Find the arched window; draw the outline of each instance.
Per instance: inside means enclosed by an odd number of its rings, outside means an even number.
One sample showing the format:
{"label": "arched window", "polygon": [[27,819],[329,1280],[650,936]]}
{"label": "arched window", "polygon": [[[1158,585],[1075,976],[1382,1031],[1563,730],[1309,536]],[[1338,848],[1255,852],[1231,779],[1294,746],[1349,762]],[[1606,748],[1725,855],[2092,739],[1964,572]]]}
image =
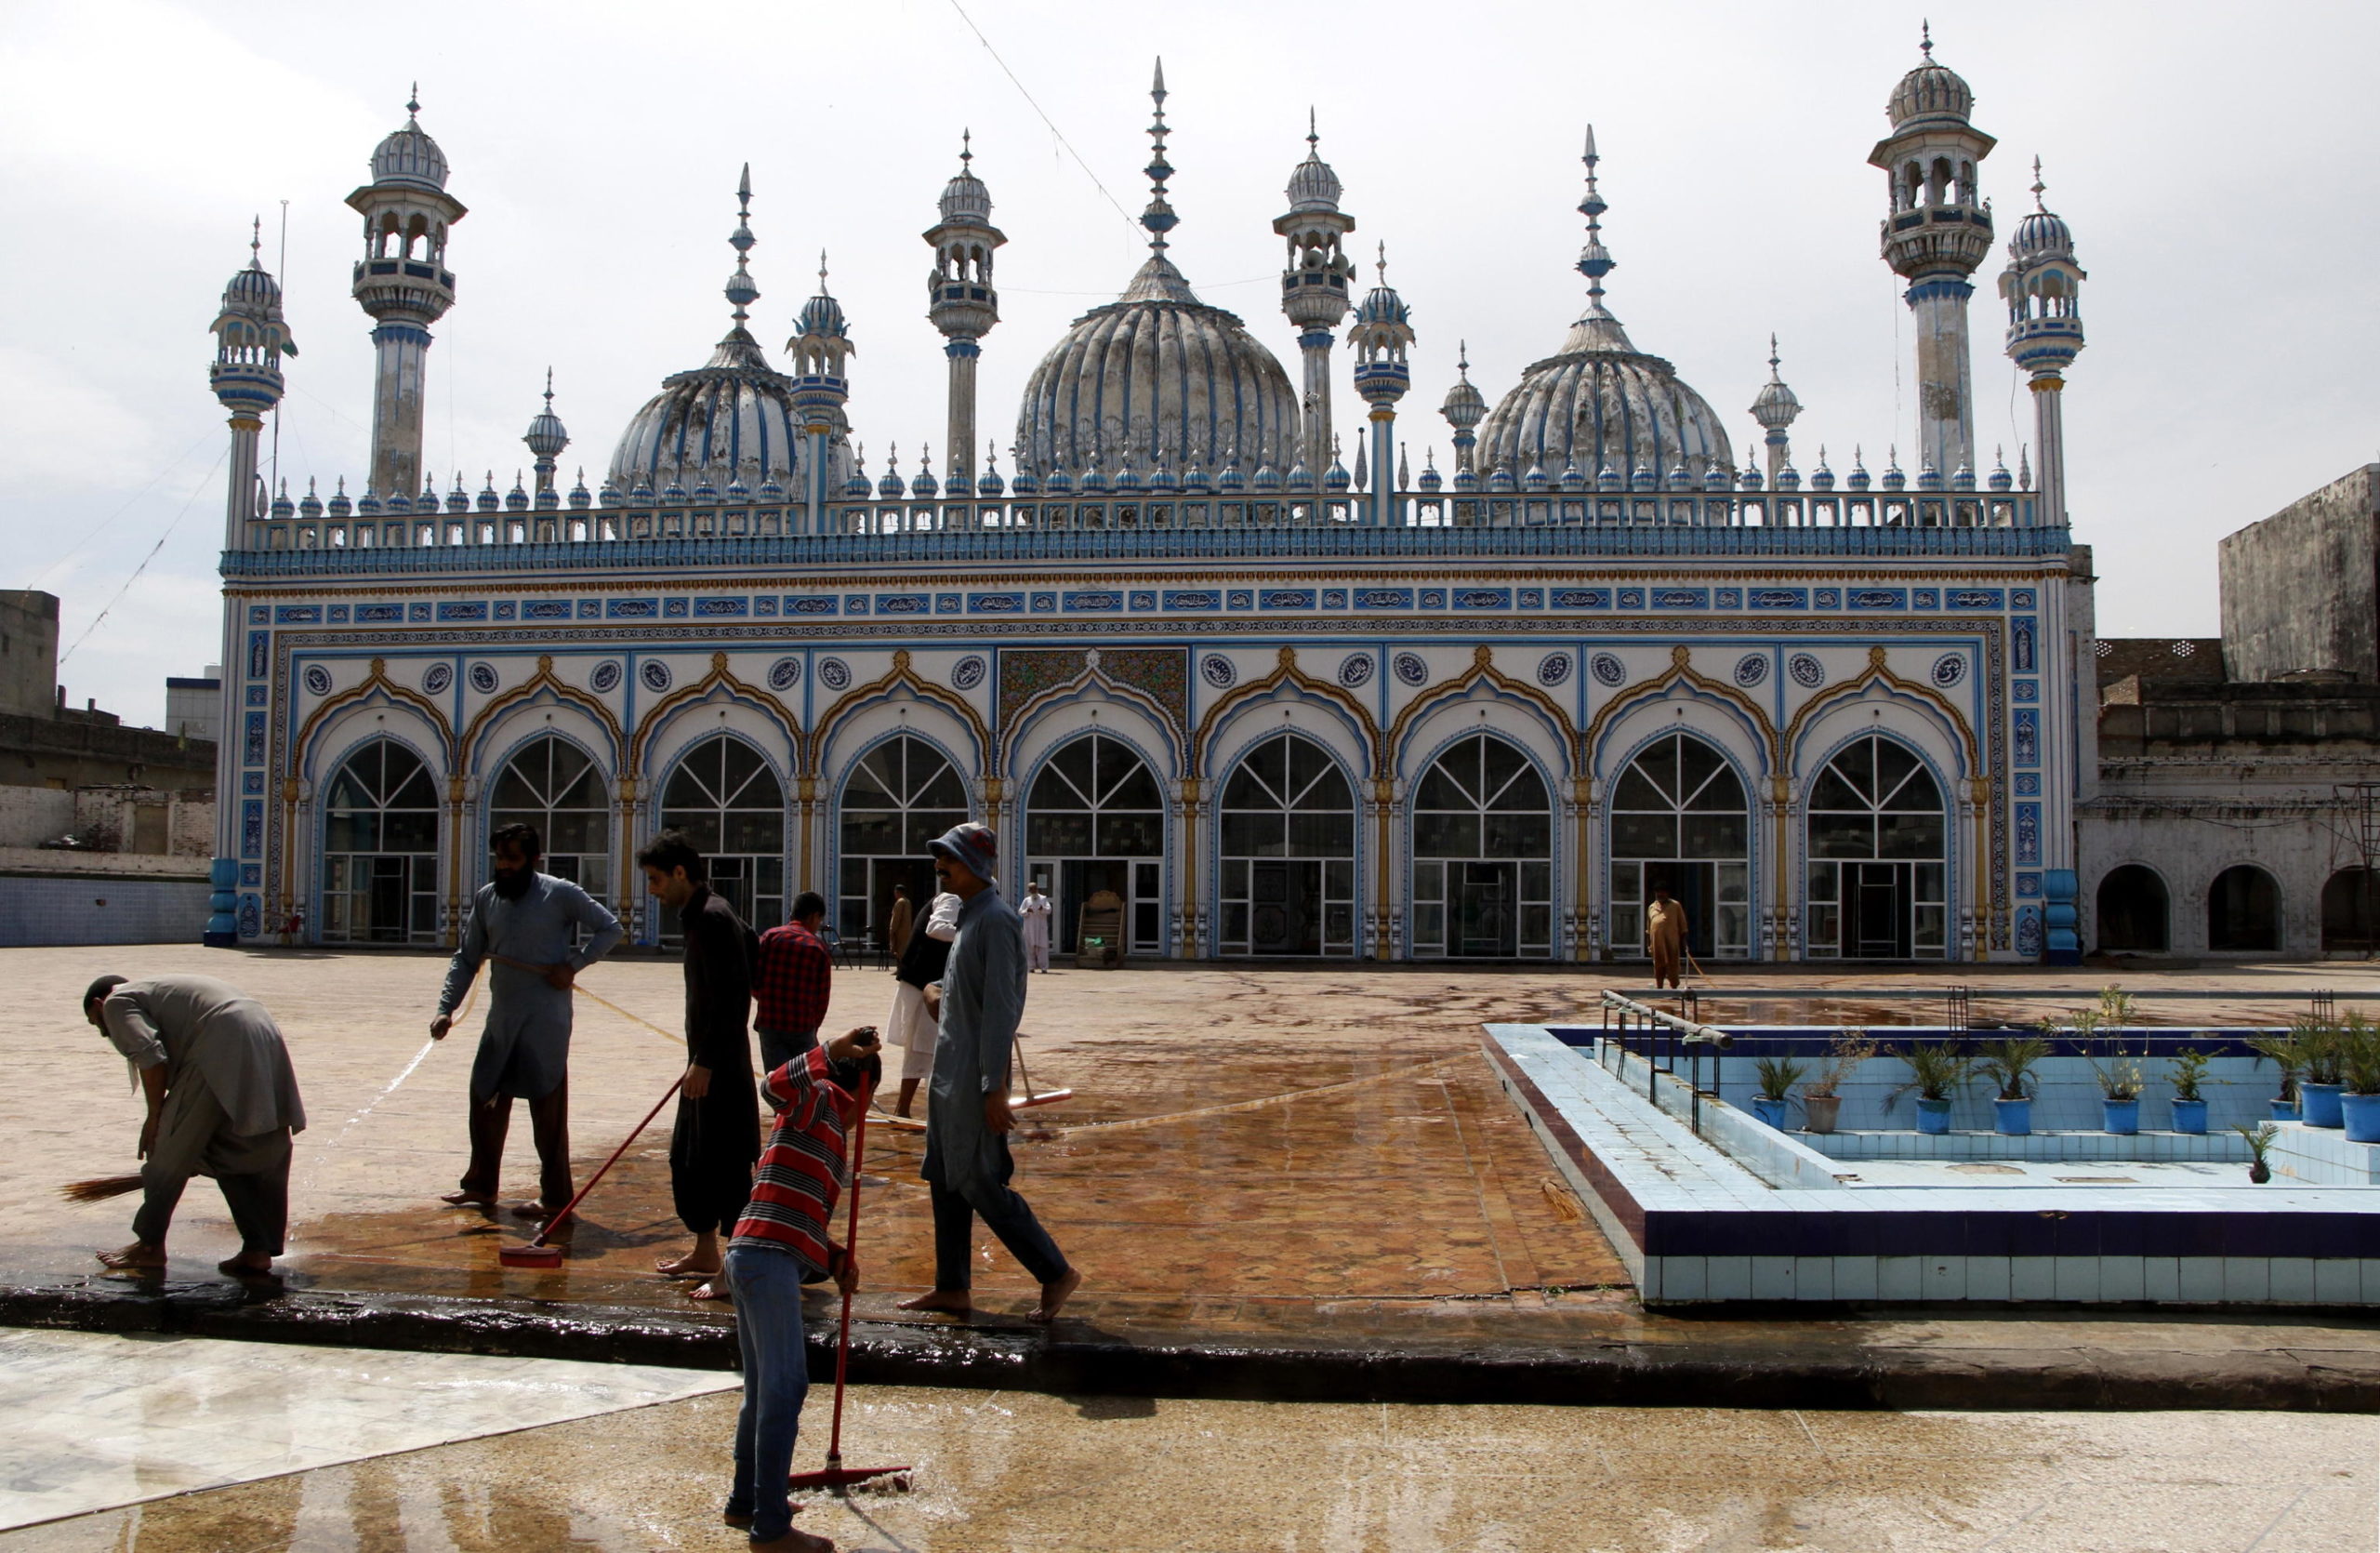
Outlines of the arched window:
{"label": "arched window", "polygon": [[1163,861],[1165,842],[1165,799],[1152,771],[1129,744],[1097,732],[1067,742],[1053,753],[1033,782],[1026,806],[1027,878],[1038,881],[1054,900],[1055,949],[1061,953],[1075,953],[1081,909],[1100,891],[1112,891],[1126,907],[1126,949],[1132,953],[1156,954],[1164,952]]}
{"label": "arched window", "polygon": [[324,804],[325,819],[323,939],[336,942],[430,943],[438,938],[438,880],[439,796],[423,761],[402,744],[381,737],[350,752],[328,786]]}
{"label": "arched window", "polygon": [[845,778],[840,808],[840,899],[837,930],[853,945],[872,937],[880,943],[892,911],[895,885],[907,884],[918,918],[923,918],[936,888],[926,843],[969,818],[966,788],[956,767],[938,749],[922,739],[904,734],[873,747]]}
{"label": "arched window", "polygon": [[2380,898],[2380,878],[2372,869],[2352,866],[2334,873],[2324,885],[2321,897],[2322,949],[2370,953],[2374,948],[2373,930],[2375,898]]}
{"label": "arched window", "polygon": [[[681,830],[706,857],[713,890],[726,898],[747,923],[761,931],[785,921],[785,794],[780,781],[756,749],[737,737],[719,733],[701,740],[686,752],[664,788],[660,817],[661,828]],[[663,936],[675,936],[675,921],[663,921]]]}
{"label": "arched window", "polygon": [[1221,866],[1222,953],[1270,955],[1352,955],[1355,950],[1355,826],[1354,793],[1343,773],[1320,745],[1303,736],[1286,732],[1265,737],[1248,752],[1226,785],[1219,809]]}
{"label": "arched window", "polygon": [[2208,949],[2217,952],[2277,952],[2282,946],[2280,891],[2273,878],[2262,869],[2244,864],[2227,869],[2214,880],[2207,896]]}
{"label": "arched window", "polygon": [[1623,959],[1646,956],[1645,910],[1656,889],[1664,889],[1686,909],[1689,947],[1699,955],[1745,959],[1750,953],[1749,847],[1751,829],[1746,791],[1739,775],[1713,746],[1691,734],[1671,733],[1656,739],[1632,762],[1613,790],[1611,803],[1611,950]]}
{"label": "arched window", "polygon": [[1552,805],[1545,781],[1518,748],[1502,737],[1481,734],[1463,737],[1436,757],[1414,790],[1411,807],[1414,865],[1413,946],[1415,954],[1501,958],[1552,954]]}
{"label": "arched window", "polygon": [[1869,735],[1855,741],[1833,758],[1811,786],[1807,805],[1807,951],[1814,957],[1891,959],[1944,957],[1948,952],[1947,818],[1941,787],[1911,750],[1882,735]]}
{"label": "arched window", "polygon": [[545,850],[544,871],[583,885],[600,900],[612,891],[610,791],[596,766],[577,746],[557,736],[544,735],[529,742],[508,762],[491,788],[488,804],[490,831],[513,823],[528,823],[538,830]]}
{"label": "arched window", "polygon": [[2169,949],[2169,900],[2164,883],[2153,869],[2136,864],[2118,867],[2102,879],[2096,896],[2096,945],[2102,952],[2122,951],[2162,953]]}

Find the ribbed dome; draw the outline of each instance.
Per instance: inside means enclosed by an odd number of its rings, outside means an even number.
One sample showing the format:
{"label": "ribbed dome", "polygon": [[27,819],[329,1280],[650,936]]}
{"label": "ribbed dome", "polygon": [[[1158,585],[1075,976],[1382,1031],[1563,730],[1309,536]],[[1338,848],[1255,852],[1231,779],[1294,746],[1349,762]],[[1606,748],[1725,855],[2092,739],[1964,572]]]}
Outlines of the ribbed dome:
{"label": "ribbed dome", "polygon": [[1897,130],[1921,119],[1938,118],[1967,122],[1975,97],[1969,85],[1954,72],[1933,60],[1930,27],[1924,32],[1922,63],[1903,76],[1892,93],[1886,111]]}
{"label": "ribbed dome", "polygon": [[282,300],[282,290],[273,276],[254,263],[235,272],[223,293],[221,310],[226,312],[278,309]]}
{"label": "ribbed dome", "polygon": [[2069,259],[2074,258],[2072,232],[2062,218],[2044,209],[2037,209],[2021,219],[2011,240],[2011,254],[2021,259],[2058,257]]}
{"label": "ribbed dome", "polygon": [[1286,190],[1292,212],[1337,211],[1343,190],[1342,183],[1332,168],[1319,158],[1318,150],[1310,150],[1309,156],[1294,169]]}
{"label": "ribbed dome", "polygon": [[982,223],[988,222],[992,203],[986,185],[967,168],[949,180],[941,195],[939,206],[942,220],[945,223],[973,222]]}
{"label": "ribbed dome", "polygon": [[1523,472],[1535,466],[1554,472],[1574,462],[1582,472],[1596,473],[1607,467],[1624,476],[1640,470],[1661,473],[1682,466],[1698,484],[1712,467],[1733,469],[1732,448],[1719,420],[1700,395],[1678,379],[1670,362],[1636,352],[1615,317],[1596,307],[1574,325],[1561,352],[1529,365],[1518,385],[1504,396],[1479,429],[1477,460],[1481,470]]}
{"label": "ribbed dome", "polygon": [[803,469],[801,420],[792,407],[793,380],[771,368],[756,340],[739,326],[723,338],[707,365],[672,376],[629,423],[613,456],[606,483],[626,491],[641,485],[726,486],[739,479],[749,488],[773,479],[791,488],[796,471]]}
{"label": "ribbed dome", "polygon": [[383,139],[374,152],[371,163],[375,183],[415,182],[443,191],[450,169],[441,148],[417,124],[418,100],[408,100],[408,122]]}
{"label": "ribbed dome", "polygon": [[1160,461],[1176,470],[1194,458],[1218,468],[1236,454],[1241,465],[1287,467],[1296,454],[1299,410],[1289,378],[1274,355],[1248,333],[1238,316],[1202,303],[1172,263],[1157,253],[1144,264],[1119,300],[1083,314],[1036,368],[1020,405],[1016,442],[1024,467],[1045,473],[1053,469],[1088,470],[1095,454],[1104,467],[1153,470]]}

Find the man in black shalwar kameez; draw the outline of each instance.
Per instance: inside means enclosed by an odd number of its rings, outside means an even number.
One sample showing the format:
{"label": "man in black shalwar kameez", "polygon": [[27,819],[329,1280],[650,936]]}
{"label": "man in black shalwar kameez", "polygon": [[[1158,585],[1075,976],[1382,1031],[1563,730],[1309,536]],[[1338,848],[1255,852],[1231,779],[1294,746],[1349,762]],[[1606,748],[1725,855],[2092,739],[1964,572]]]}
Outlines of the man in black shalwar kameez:
{"label": "man in black shalwar kameez", "polygon": [[696,1241],[687,1255],[656,1261],[656,1269],[668,1277],[712,1278],[722,1271],[721,1236],[732,1235],[748,1198],[760,1139],[748,1026],[757,939],[725,898],[708,888],[705,859],[681,832],[666,831],[638,856],[651,893],[664,907],[677,910],[685,950],[686,1023],[689,1062],[681,1089],[670,1148],[674,1208]]}

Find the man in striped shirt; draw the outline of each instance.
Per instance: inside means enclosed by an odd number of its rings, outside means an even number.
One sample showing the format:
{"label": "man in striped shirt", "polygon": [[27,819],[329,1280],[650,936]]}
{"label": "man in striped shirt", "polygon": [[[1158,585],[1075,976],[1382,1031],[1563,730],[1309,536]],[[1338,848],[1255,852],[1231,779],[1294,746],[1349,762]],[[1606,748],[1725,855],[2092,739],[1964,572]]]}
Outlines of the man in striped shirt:
{"label": "man in striped shirt", "polygon": [[832,1549],[832,1542],[792,1529],[787,1487],[799,1421],[808,1388],[800,1301],[805,1276],[832,1277],[846,1293],[857,1287],[857,1267],[849,1250],[830,1239],[831,1217],[850,1175],[846,1138],[881,1072],[876,1029],[863,1026],[797,1055],[766,1076],[760,1092],[777,1117],[725,1257],[725,1274],[736,1308],[744,1393],[734,1440],[734,1479],[723,1518],[729,1525],[749,1528],[752,1548],[814,1553]]}

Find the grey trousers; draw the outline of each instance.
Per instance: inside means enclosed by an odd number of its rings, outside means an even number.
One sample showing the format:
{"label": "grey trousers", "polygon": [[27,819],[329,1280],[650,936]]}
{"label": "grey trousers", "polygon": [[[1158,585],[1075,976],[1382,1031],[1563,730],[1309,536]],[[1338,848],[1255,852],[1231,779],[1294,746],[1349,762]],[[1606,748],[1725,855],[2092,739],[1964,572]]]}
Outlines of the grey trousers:
{"label": "grey trousers", "polygon": [[230,1118],[205,1082],[192,1074],[169,1092],[161,1116],[158,1135],[141,1172],[144,1198],[132,1224],[136,1239],[148,1243],[164,1242],[176,1207],[192,1175],[216,1177],[246,1254],[277,1256],[284,1253],[288,1213],[288,1180],[293,1150],[290,1131],[285,1127],[263,1134],[241,1135],[230,1131]]}

